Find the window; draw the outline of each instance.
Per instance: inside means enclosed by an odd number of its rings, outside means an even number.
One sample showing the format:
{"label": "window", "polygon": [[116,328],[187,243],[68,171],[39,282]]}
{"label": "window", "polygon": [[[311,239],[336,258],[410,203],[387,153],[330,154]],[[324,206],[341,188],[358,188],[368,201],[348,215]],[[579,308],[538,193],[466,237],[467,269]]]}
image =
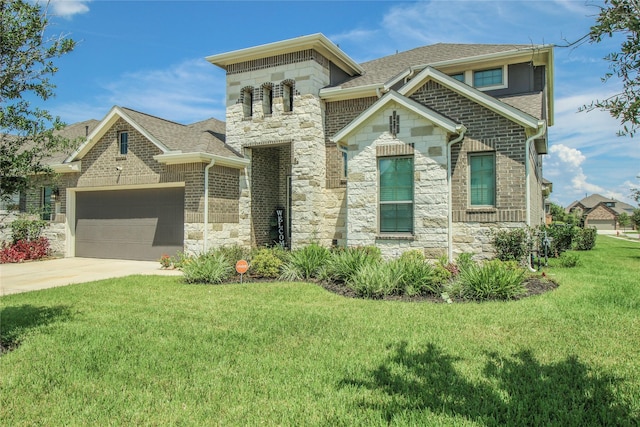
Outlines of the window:
{"label": "window", "polygon": [[342,166],[342,179],[347,179],[348,173],[348,156],[347,151],[343,150],[341,150]]}
{"label": "window", "polygon": [[465,78],[464,73],[457,73],[459,74],[454,74],[449,77],[452,77],[454,79],[464,83],[465,82]]}
{"label": "window", "polygon": [[120,132],[118,136],[119,144],[119,151],[120,155],[126,155],[128,152],[128,132]]}
{"label": "window", "polygon": [[294,88],[293,83],[287,82],[282,84],[282,92],[284,107],[284,112],[289,112],[293,111],[293,102]]}
{"label": "window", "polygon": [[271,84],[265,84],[262,88],[262,92],[263,98],[262,102],[263,104],[263,115],[272,115],[273,97],[273,92]]}
{"label": "window", "polygon": [[244,117],[248,118],[253,116],[253,88],[245,88],[242,92],[242,98]]}
{"label": "window", "polygon": [[493,69],[477,71],[474,71],[473,75],[474,83],[474,87],[479,87],[500,86],[504,84],[503,77],[503,68],[497,68]]}
{"label": "window", "polygon": [[496,179],[495,168],[495,156],[493,152],[488,154],[473,154],[469,156],[470,178],[470,204],[473,206],[495,206],[495,183]]}
{"label": "window", "polygon": [[52,208],[52,202],[53,188],[49,187],[42,187],[41,204],[41,218],[44,220],[51,220]]}
{"label": "window", "polygon": [[378,160],[379,174],[379,229],[381,233],[413,233],[413,188],[414,184],[413,177],[413,158],[395,158],[381,158]]}

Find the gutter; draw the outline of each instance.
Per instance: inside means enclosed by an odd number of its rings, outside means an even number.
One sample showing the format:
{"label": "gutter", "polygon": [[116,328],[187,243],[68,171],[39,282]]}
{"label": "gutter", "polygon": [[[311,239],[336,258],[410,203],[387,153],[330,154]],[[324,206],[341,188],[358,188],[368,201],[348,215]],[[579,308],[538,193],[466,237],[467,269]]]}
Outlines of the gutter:
{"label": "gutter", "polygon": [[451,149],[452,145],[463,140],[467,129],[464,125],[457,126],[459,136],[447,143],[447,175],[448,197],[448,236],[448,244],[447,255],[450,262],[453,260],[453,231],[452,208],[452,180]]}

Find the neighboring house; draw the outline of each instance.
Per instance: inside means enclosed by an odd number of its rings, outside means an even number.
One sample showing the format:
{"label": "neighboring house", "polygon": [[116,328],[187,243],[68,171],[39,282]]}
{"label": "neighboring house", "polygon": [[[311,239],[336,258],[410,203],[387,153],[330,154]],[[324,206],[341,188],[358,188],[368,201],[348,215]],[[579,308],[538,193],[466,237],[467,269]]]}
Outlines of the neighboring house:
{"label": "neighboring house", "polygon": [[87,128],[87,139],[76,152],[53,166],[62,175],[52,193],[55,197],[52,220],[68,256],[151,259],[180,250],[192,253],[228,243],[257,247],[279,242],[295,249],[314,240],[324,245],[352,246],[377,245],[388,258],[416,248],[432,259],[472,251],[479,257],[492,256],[491,230],[544,224],[542,157],[547,151],[547,128],[553,124],[553,51],[552,46],[435,44],[359,64],[320,33],[207,57],[207,61],[226,70],[226,124],[212,120],[185,126],[116,106],[95,128]]}
{"label": "neighboring house", "polygon": [[[626,203],[611,198],[607,198],[598,194],[594,194],[573,202],[566,208],[566,212],[578,214],[584,216],[584,227],[594,227],[600,230],[618,230],[623,228],[618,222],[618,217],[621,213],[625,213],[630,216],[633,215],[634,207]],[[635,225],[631,224],[627,227],[633,229]]]}

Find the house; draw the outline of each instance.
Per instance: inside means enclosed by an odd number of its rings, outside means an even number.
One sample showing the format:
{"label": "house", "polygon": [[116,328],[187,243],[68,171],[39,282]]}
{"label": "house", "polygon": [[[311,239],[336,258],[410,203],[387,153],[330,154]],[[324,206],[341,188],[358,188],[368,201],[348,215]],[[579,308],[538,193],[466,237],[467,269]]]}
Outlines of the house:
{"label": "house", "polygon": [[352,246],[377,245],[388,258],[416,248],[432,259],[472,251],[479,257],[491,257],[490,230],[538,225],[545,222],[542,159],[548,148],[547,130],[553,123],[553,47],[545,45],[491,45],[435,44],[359,64],[322,34],[315,34],[210,56],[205,59],[226,71],[226,123],[213,119],[187,126],[115,106],[103,120],[86,126],[86,139],[76,151],[53,166],[61,176],[53,189],[40,195],[41,200],[53,198],[52,227],[67,256],[150,259],[181,250],[193,253],[224,244],[259,246],[279,243],[295,249],[314,240],[324,245]]}
{"label": "house", "polygon": [[[597,194],[593,194],[578,201],[572,202],[566,209],[567,212],[577,214],[584,216],[584,227],[594,227],[599,230],[618,230],[623,228],[618,222],[618,217],[621,213],[625,213],[630,216],[633,215],[634,207],[628,204],[612,198],[607,198]],[[628,226],[632,229],[632,225]]]}

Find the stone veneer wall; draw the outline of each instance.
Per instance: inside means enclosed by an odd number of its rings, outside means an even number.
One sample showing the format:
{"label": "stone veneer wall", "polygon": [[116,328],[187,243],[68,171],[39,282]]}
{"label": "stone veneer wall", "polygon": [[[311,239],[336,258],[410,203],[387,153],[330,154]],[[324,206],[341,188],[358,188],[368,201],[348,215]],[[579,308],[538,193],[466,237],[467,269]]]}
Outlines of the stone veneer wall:
{"label": "stone veneer wall", "polygon": [[[265,221],[269,220],[272,212],[266,212],[266,205],[255,210],[251,203],[260,200],[261,189],[252,185],[272,178],[263,176],[265,169],[258,158],[261,149],[280,146],[290,146],[292,218],[292,248],[302,245],[327,234],[324,221],[326,175],[326,155],[323,124],[324,114],[322,103],[318,97],[319,90],[330,83],[330,63],[316,52],[305,52],[299,54],[273,57],[230,66],[227,75],[227,91],[226,142],[236,150],[244,153],[253,162],[248,171],[249,175],[241,184],[240,217],[241,240],[256,245],[263,241],[260,235],[251,235],[251,230],[263,229]],[[242,101],[242,90],[250,87],[254,92],[252,117],[245,117]],[[292,82],[295,88],[292,111],[285,111],[281,87]],[[264,114],[262,97],[265,84],[273,86],[273,101],[271,114]],[[278,176],[279,199],[286,188],[286,179],[279,168]],[[276,168],[272,168],[272,173],[276,174]],[[332,243],[324,239],[323,244]]]}
{"label": "stone veneer wall", "polygon": [[[402,109],[402,107],[390,105],[370,119],[358,133],[352,135],[348,141],[349,147],[347,194],[347,207],[349,214],[347,226],[347,241],[349,246],[377,245],[385,257],[396,257],[406,250],[415,249],[422,250],[428,258],[435,259],[446,253],[447,247],[447,205],[446,133],[416,113]],[[378,233],[378,171],[377,158],[388,156],[406,156],[413,154],[414,160],[414,235],[384,235]],[[396,138],[389,133],[389,117],[394,111],[401,117],[400,131]]]}

